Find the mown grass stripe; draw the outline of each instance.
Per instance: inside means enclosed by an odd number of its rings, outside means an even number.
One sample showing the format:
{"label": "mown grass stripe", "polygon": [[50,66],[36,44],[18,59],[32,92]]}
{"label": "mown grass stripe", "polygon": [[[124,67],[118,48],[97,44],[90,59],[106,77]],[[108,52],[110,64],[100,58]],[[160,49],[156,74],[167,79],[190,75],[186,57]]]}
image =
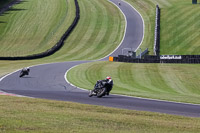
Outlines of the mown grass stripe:
{"label": "mown grass stripe", "polygon": [[[95,84],[96,80],[103,79],[107,76],[111,76],[114,81],[114,86],[112,92],[114,93],[121,94],[151,98],[161,99],[174,101],[196,103],[200,103],[200,90],[199,86],[200,84],[198,81],[200,78],[199,74],[200,70],[198,69],[199,65],[193,65],[181,64],[177,65],[169,64],[138,64],[110,62],[96,62],[94,63],[89,63],[78,66],[70,71],[68,77],[76,77],[76,81],[68,80],[72,83],[78,86],[84,86],[85,89],[89,89],[93,88],[94,83]],[[86,76],[83,80],[83,78],[79,79],[78,75],[81,77]],[[84,83],[84,81],[88,85],[80,85]]]}
{"label": "mown grass stripe", "polygon": [[[56,2],[51,0],[47,2],[35,0],[36,1],[31,1],[23,2],[14,6],[13,10],[7,11],[10,13],[0,17],[2,19],[7,22],[5,23],[0,24],[1,29],[0,32],[1,36],[2,36],[0,40],[2,45],[1,49],[1,53],[5,51],[8,55],[6,56],[9,56],[8,49],[13,55],[14,53],[15,57],[17,53],[21,53],[24,54],[19,56],[21,56],[33,53],[43,52],[44,51],[55,45],[55,43],[51,41],[51,33],[61,26],[64,26],[64,24],[60,23],[66,16],[66,9],[67,5],[65,0],[60,0]],[[58,32],[59,32],[59,36],[61,36],[62,35],[64,31],[60,29]],[[46,3],[44,7],[40,7],[42,6],[44,2]],[[69,24],[74,20],[68,20]],[[42,43],[43,39],[46,40],[44,43]],[[73,13],[74,10],[69,11]],[[14,19],[16,21],[11,21]],[[50,22],[48,23],[46,25],[46,22]],[[59,39],[61,37],[56,37]],[[71,17],[73,16],[69,16],[67,17]],[[65,31],[67,28],[66,26]]]}
{"label": "mown grass stripe", "polygon": [[[81,55],[76,56],[76,58],[81,59],[79,58],[84,58],[89,57],[89,60],[92,56],[93,57],[94,50],[97,50],[97,45],[95,44],[99,44],[100,46],[100,40],[101,42],[103,35],[104,37],[106,30],[107,32],[107,25],[108,27],[107,21],[108,17],[106,8],[103,6],[98,6],[102,4],[97,1],[92,1],[93,3],[93,5],[99,5],[95,7],[96,11],[94,12],[98,12],[97,13],[93,19],[95,19],[94,27],[92,28],[87,28],[91,30],[91,29],[94,31],[91,31],[91,37],[90,35],[86,41],[85,39],[83,43],[84,47],[88,47],[87,48]],[[98,49],[98,51],[102,51],[100,50]]]}
{"label": "mown grass stripe", "polygon": [[[105,56],[109,51],[107,49],[103,54],[103,56],[101,51],[105,51],[102,49],[106,46],[110,46],[113,47],[113,46],[114,41],[113,37],[115,38],[117,37],[121,39],[123,37],[118,37],[118,35],[119,33],[115,31],[115,33],[113,29],[117,26],[114,19],[116,17],[109,17],[109,14],[106,14],[111,11],[109,11],[109,7],[105,5],[108,5],[104,1],[103,6],[99,12],[98,16],[104,16],[103,19],[100,19],[104,21],[102,21],[100,33],[97,34],[99,35],[95,38],[94,43],[98,44],[97,46],[93,45],[90,48],[87,52],[86,52],[88,56],[89,54],[89,59],[93,58],[94,54],[93,55],[91,51],[93,51],[97,54],[95,54],[96,58]],[[111,35],[115,34],[114,35],[112,38],[109,38],[108,34]],[[116,21],[119,21],[119,19],[118,17]],[[114,46],[116,46],[119,44],[115,44]],[[115,48],[110,48],[113,49]],[[108,44],[110,45],[107,45]]]}
{"label": "mown grass stripe", "polygon": [[[78,25],[70,36],[65,42],[65,44],[61,50],[56,53],[50,58],[54,57],[59,60],[63,59],[68,60],[81,60],[90,59],[88,60],[98,59],[104,57],[118,46],[123,36],[124,26],[124,19],[120,11],[112,4],[107,1],[103,1],[99,0],[97,1],[80,1],[79,3],[81,12],[81,16]],[[86,21],[92,21],[94,18],[96,23],[92,22],[91,22],[93,26],[93,30],[88,28],[90,22],[86,24]],[[90,31],[90,37],[89,34],[87,39],[83,41],[84,37],[86,37],[87,33],[84,33],[88,31]],[[115,40],[112,38],[104,37],[109,35],[108,34],[114,35],[114,38],[118,38]],[[114,27],[120,27],[118,34],[113,28]],[[92,12],[90,6],[93,6],[94,10]],[[111,47],[108,49],[102,49],[105,47]],[[115,21],[119,22],[121,23],[116,23]],[[85,3],[89,2],[89,4]]]}
{"label": "mown grass stripe", "polygon": [[161,7],[167,7],[165,6],[169,7],[172,6],[170,2],[166,0],[151,0],[155,5],[159,5]]}
{"label": "mown grass stripe", "polygon": [[[84,5],[86,8],[85,7],[86,11],[81,13],[86,14],[86,16],[85,21],[81,20],[80,19],[80,23],[83,23],[84,26],[82,28],[80,26],[76,28],[80,28],[79,30],[80,32],[79,31],[79,36],[74,43],[80,45],[75,45],[75,46],[71,51],[70,49],[70,53],[72,53],[71,58],[75,60],[77,56],[80,56],[80,50],[82,54],[83,53],[84,53],[86,49],[88,49],[89,48],[91,44],[88,44],[88,42],[93,36],[93,35],[95,28],[98,16],[95,14],[97,11],[97,9],[96,8],[91,5],[93,5],[92,2],[88,1],[83,5],[81,6],[81,10]],[[92,12],[89,14],[87,14],[87,12]],[[96,31],[99,32],[99,30]],[[88,7],[93,7],[91,8]],[[85,31],[83,32],[80,31]]]}
{"label": "mown grass stripe", "polygon": [[200,27],[198,18],[199,16],[198,10],[200,9],[199,6],[195,6],[188,2],[184,1],[177,3],[179,2],[175,1],[173,6],[169,8],[165,8],[161,9],[162,13],[161,18],[161,54],[199,54],[200,50],[199,48],[197,51],[198,46],[200,46],[196,43],[199,42],[199,35],[200,35],[198,30]]}

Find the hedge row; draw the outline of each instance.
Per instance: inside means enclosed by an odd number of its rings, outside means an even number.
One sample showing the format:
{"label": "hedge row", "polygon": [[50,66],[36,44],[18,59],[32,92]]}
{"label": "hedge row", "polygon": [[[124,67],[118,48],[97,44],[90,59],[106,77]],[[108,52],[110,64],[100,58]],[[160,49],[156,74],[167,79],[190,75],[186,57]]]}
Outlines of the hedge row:
{"label": "hedge row", "polygon": [[76,13],[76,15],[74,20],[73,22],[67,30],[62,36],[58,42],[51,48],[44,52],[36,54],[26,56],[10,57],[0,57],[0,60],[29,60],[41,58],[49,56],[53,54],[61,48],[64,44],[64,42],[73,30],[77,24],[80,18],[80,9],[78,3],[78,1],[77,0],[73,0],[75,1]]}

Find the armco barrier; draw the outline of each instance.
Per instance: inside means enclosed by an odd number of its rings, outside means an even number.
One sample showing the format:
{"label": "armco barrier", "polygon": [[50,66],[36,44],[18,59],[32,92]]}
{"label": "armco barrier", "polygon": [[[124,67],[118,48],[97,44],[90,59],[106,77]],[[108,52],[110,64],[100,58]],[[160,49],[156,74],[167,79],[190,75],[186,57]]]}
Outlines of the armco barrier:
{"label": "armco barrier", "polygon": [[160,50],[160,9],[158,5],[156,7],[156,11],[155,26],[154,41],[154,55],[155,55],[159,56]]}
{"label": "armco barrier", "polygon": [[36,54],[26,56],[10,57],[0,57],[0,60],[28,60],[42,58],[53,54],[57,51],[63,46],[64,42],[73,30],[77,24],[80,18],[80,9],[78,3],[78,1],[77,0],[73,0],[75,1],[76,13],[76,15],[74,20],[73,22],[68,29],[62,36],[58,42],[51,48],[44,52]]}

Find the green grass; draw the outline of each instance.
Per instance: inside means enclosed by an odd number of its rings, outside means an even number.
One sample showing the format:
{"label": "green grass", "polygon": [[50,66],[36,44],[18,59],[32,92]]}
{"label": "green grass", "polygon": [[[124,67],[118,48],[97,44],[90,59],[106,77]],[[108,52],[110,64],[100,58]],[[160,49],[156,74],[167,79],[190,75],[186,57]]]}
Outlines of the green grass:
{"label": "green grass", "polygon": [[112,93],[119,94],[129,95],[133,96],[150,98],[166,100],[182,102],[196,103],[200,103],[200,87],[199,89],[200,84],[199,79],[200,81],[200,68],[199,70],[200,65],[176,64],[138,64],[128,63],[106,62],[95,62],[93,63],[89,63],[78,66],[69,71],[67,77],[70,82],[77,86],[87,89],[93,89],[94,85],[98,79],[103,79],[109,75],[113,78],[114,84],[113,88]]}
{"label": "green grass", "polygon": [[0,113],[0,132],[4,132],[8,133],[13,132],[53,132],[51,133],[60,132],[83,132],[92,133],[97,132],[99,133],[106,132],[104,133],[117,132],[123,133],[128,132],[137,132],[152,133],[159,132],[157,133],[180,132],[195,132],[200,132],[200,118],[192,118],[162,114],[147,112],[135,111],[119,109],[89,105],[67,102],[46,100],[27,98],[18,98],[6,96],[0,96],[0,104],[1,108]]}
{"label": "green grass", "polygon": [[101,58],[106,56],[110,53],[118,46],[122,39],[124,32],[125,23],[124,20],[123,16],[119,10],[112,4],[108,2],[105,0],[79,0],[80,9],[81,11],[80,16],[80,20],[77,26],[74,30],[70,37],[66,40],[65,44],[61,50],[56,53],[53,56],[49,57],[57,60],[92,60]]}
{"label": "green grass", "polygon": [[1,43],[0,52],[0,56],[23,56],[38,53],[45,51],[53,46],[60,38],[72,22],[75,16],[75,6],[73,0],[68,1],[64,0],[55,1],[53,0],[41,0],[43,1],[35,0],[28,0],[14,6],[8,11],[3,14],[0,18],[0,20],[4,23],[0,23],[0,45]]}
{"label": "green grass", "polygon": [[[0,51],[0,56],[20,56],[42,52],[53,46],[73,21],[75,14],[75,9],[73,0],[68,1],[67,4],[65,0],[60,0],[55,2],[54,0],[48,1],[30,0],[15,6],[12,9],[17,11],[11,11],[7,12],[4,16],[0,16],[0,19],[6,23],[0,23],[0,36],[1,34],[0,42],[1,46]],[[66,41],[64,47],[58,52],[54,55],[47,59],[60,60],[77,60],[96,59],[101,58],[107,55],[113,51],[118,45],[123,37],[123,33],[125,24],[123,16],[119,10],[114,6],[110,3],[106,1],[81,0],[77,2],[79,2],[81,13],[80,21],[74,31]],[[39,5],[45,5],[46,8],[41,8],[43,7]]]}
{"label": "green grass", "polygon": [[199,12],[198,14],[199,8],[200,10],[199,4],[195,5],[192,5],[192,1],[190,0],[125,0],[127,1],[131,4],[140,12],[144,19],[145,23],[145,35],[144,40],[141,47],[143,50],[147,48],[149,48],[150,54],[153,54],[154,33],[155,19],[155,7],[158,3],[161,9],[161,35],[160,45],[161,43],[160,50],[161,54],[200,54],[200,33],[199,35],[200,21],[198,20],[199,16]]}
{"label": "green grass", "polygon": [[[105,0],[104,1],[98,0],[99,1],[87,0],[80,0],[79,3],[81,12],[81,16],[78,24],[76,28],[69,37],[66,41],[64,47],[53,55],[42,59],[33,60],[29,61],[0,61],[0,77],[8,73],[26,66],[37,64],[63,61],[84,59],[84,60],[101,58],[105,56],[115,48],[120,42],[124,33],[123,31],[125,22],[124,23],[123,17],[119,10],[113,5]],[[19,6],[25,9],[29,9],[29,5],[32,9],[30,10],[16,11],[11,14],[5,14],[5,16],[0,16],[0,18],[5,17],[17,16],[20,18],[14,19],[6,19],[7,23],[0,24],[0,28],[6,25],[9,27],[8,23],[18,23],[20,27],[29,27],[29,23],[20,23],[21,13],[25,15],[24,19],[31,22],[32,18],[35,22],[40,20],[39,17],[33,19],[34,18],[29,14],[34,14],[31,12],[37,12],[39,7],[30,5],[35,3],[39,0],[29,0],[18,5],[13,7],[18,10]],[[29,54],[28,52],[34,46],[31,40],[38,41],[30,33],[29,37],[34,39],[29,40],[25,37],[20,40],[24,42],[28,41],[27,46],[23,46],[22,50],[16,52],[14,48],[10,48],[9,51],[4,50],[3,46],[7,48],[12,47],[21,47],[18,45],[7,43],[4,45],[0,43],[3,47],[0,47],[0,56],[22,55],[22,52]],[[74,4],[73,0],[69,0],[67,4],[67,11],[67,15],[65,19],[65,25],[61,25],[59,28],[65,31],[73,19],[74,17]],[[65,1],[59,0],[58,5],[66,5]],[[53,40],[58,39],[58,36],[54,36],[48,41],[52,41],[55,43]],[[46,50],[42,45],[36,48],[42,51],[42,47]],[[49,2],[49,7],[53,6],[53,1]],[[52,30],[52,27],[46,27],[46,30]],[[40,36],[40,30],[34,35]],[[14,36],[7,36],[7,38],[14,39]],[[54,33],[56,34],[60,34],[60,29]],[[8,31],[4,34],[15,34]],[[24,29],[20,29],[19,33],[20,32],[24,32]],[[34,27],[30,27],[30,30],[34,30]],[[42,12],[48,12],[47,9]],[[16,24],[15,26],[13,30],[17,28]],[[35,53],[40,51],[34,50]],[[90,8],[91,5],[94,8]],[[47,45],[45,42],[45,48]],[[65,12],[66,10],[61,10]],[[52,17],[51,15],[47,17]],[[47,4],[41,3],[45,5]],[[34,24],[35,26],[38,24]],[[4,40],[6,39],[2,37]],[[98,16],[97,18],[96,13]],[[87,34],[84,33],[87,32]]]}
{"label": "green grass", "polygon": [[171,4],[162,8],[161,9],[161,50],[160,48],[161,54],[174,54],[178,55],[187,54],[191,55],[194,54],[199,55],[200,53],[200,35],[199,31],[200,27],[200,21],[198,18],[200,17],[199,13],[198,13],[200,9],[199,4],[195,5],[191,4],[192,2],[193,1],[185,0],[168,0]]}

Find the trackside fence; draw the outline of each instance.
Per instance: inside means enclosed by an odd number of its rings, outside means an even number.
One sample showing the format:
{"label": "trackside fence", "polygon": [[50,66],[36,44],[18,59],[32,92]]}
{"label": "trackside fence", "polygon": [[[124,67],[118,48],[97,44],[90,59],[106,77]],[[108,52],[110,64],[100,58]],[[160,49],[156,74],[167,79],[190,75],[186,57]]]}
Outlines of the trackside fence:
{"label": "trackside fence", "polygon": [[158,5],[156,5],[156,11],[155,26],[154,41],[154,55],[155,55],[159,56],[160,50],[160,9]]}
{"label": "trackside fence", "polygon": [[73,30],[77,24],[80,18],[80,10],[79,5],[77,0],[73,0],[75,1],[76,13],[76,15],[74,20],[73,22],[67,30],[62,36],[58,42],[51,48],[44,52],[36,54],[26,56],[10,57],[0,57],[0,60],[28,60],[41,58],[49,56],[53,54],[57,51],[63,46],[64,42]]}
{"label": "trackside fence", "polygon": [[[178,63],[187,64],[185,63],[190,64],[200,64],[200,55],[169,55],[165,56],[168,58],[162,58],[163,56],[147,55],[145,55],[143,59],[133,58],[129,57],[125,55],[118,55],[118,57],[114,57],[113,60],[113,61],[117,62],[121,62],[138,63]],[[176,58],[176,57],[180,57],[181,58]]]}

